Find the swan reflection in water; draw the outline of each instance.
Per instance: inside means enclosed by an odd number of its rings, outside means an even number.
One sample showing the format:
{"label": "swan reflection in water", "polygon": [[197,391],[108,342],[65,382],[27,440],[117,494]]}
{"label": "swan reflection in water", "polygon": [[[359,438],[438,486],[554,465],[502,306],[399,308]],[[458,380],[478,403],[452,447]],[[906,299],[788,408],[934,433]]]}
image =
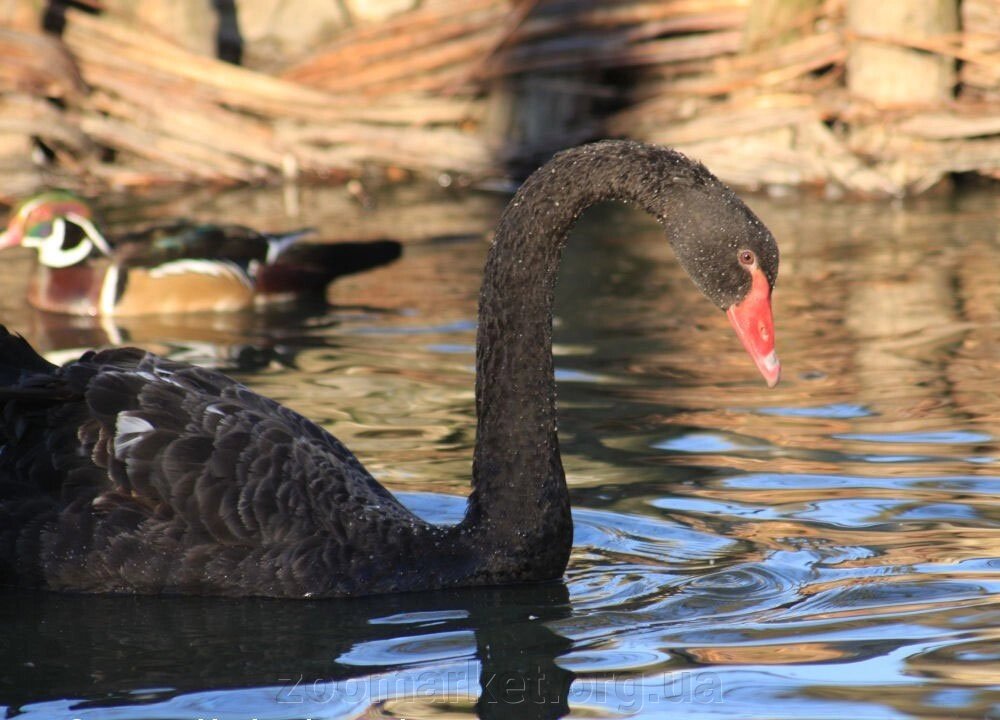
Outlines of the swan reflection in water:
{"label": "swan reflection in water", "polygon": [[471,589],[312,602],[253,599],[228,600],[182,597],[82,596],[17,591],[0,594],[0,615],[17,618],[18,632],[0,645],[0,694],[13,714],[30,707],[42,711],[49,701],[79,718],[101,717],[108,708],[155,705],[161,713],[174,700],[194,714],[197,698],[225,703],[228,690],[246,712],[266,706],[272,709],[287,704],[298,715],[355,716],[372,705],[405,717],[404,706],[460,706],[487,718],[553,718],[565,715],[574,674],[556,661],[572,644],[550,624],[571,616],[567,588],[561,581],[529,586]]}

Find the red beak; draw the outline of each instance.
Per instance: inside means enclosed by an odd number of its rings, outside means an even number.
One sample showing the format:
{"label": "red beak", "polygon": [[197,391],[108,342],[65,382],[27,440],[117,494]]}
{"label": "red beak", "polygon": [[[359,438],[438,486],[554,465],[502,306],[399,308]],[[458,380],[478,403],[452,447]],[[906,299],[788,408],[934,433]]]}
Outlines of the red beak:
{"label": "red beak", "polygon": [[773,387],[778,383],[780,376],[780,363],[776,354],[772,311],[771,306],[771,287],[763,273],[757,266],[751,271],[752,281],[751,289],[742,301],[729,307],[726,314],[738,337],[754,361],[769,387]]}

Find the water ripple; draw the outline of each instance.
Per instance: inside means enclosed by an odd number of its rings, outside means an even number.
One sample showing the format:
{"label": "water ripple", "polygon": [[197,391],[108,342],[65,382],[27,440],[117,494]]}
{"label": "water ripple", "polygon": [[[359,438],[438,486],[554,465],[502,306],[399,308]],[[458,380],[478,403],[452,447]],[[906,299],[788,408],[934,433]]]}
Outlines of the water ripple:
{"label": "water ripple", "polygon": [[992,440],[992,436],[984,433],[968,431],[953,430],[947,431],[891,433],[847,433],[837,434],[832,437],[839,439],[879,443],[922,444],[980,444]]}
{"label": "water ripple", "polygon": [[399,636],[389,639],[359,643],[337,658],[338,663],[356,666],[403,666],[457,658],[473,655],[476,647],[474,634],[466,631],[432,633],[418,636]]}
{"label": "water ripple", "polygon": [[[605,209],[581,219],[557,291],[556,362],[563,447],[574,503],[575,537],[566,578],[535,584],[308,603],[167,598],[112,598],[0,593],[0,716],[63,720],[397,717],[541,717],[1000,718],[1000,475],[1000,397],[995,389],[1000,343],[1000,252],[996,192],[893,204],[753,200],[790,258],[774,300],[786,380],[766,390],[715,308],[691,286],[658,229]],[[339,281],[331,292],[350,308],[192,320],[175,325],[148,318],[117,328],[130,342],[232,369],[247,384],[324,423],[418,515],[439,524],[463,518],[476,425],[472,372],[476,325],[473,318],[485,244],[460,244],[423,243],[393,266]],[[6,322],[53,350],[107,343],[107,327],[87,328],[86,319],[30,316],[17,290],[2,298]],[[485,235],[499,210],[499,198],[432,200],[416,224],[460,224],[437,233]],[[14,257],[0,268],[5,287],[22,288],[26,266]],[[343,227],[343,205],[334,204],[327,227]],[[524,691],[486,705],[499,687]],[[268,203],[238,202],[242,215]],[[245,219],[264,228],[273,218]]]}
{"label": "water ripple", "polygon": [[808,407],[771,407],[757,408],[755,412],[765,415],[798,418],[845,419],[853,419],[873,416],[875,414],[870,409],[859,405],[848,403],[836,403],[827,405]]}

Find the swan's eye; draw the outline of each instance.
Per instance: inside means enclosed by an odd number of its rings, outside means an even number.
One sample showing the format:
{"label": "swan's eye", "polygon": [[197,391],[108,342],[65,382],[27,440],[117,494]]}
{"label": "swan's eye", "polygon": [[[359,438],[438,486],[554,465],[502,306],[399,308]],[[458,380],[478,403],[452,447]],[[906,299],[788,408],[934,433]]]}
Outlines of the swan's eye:
{"label": "swan's eye", "polygon": [[741,250],[738,255],[740,263],[745,266],[753,266],[756,262],[756,257],[754,253],[749,250]]}

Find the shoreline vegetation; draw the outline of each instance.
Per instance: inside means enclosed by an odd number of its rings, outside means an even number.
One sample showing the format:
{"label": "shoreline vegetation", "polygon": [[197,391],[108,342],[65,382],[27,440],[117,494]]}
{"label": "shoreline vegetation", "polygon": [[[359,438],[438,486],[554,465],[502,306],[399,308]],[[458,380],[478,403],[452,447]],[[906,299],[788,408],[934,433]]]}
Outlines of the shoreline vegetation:
{"label": "shoreline vegetation", "polygon": [[[61,3],[30,0],[0,11],[0,123],[0,201],[11,202],[43,187],[62,186],[90,194],[198,184],[220,186],[318,181],[339,184],[376,177],[383,183],[428,176],[444,184],[470,184],[520,177],[558,149],[601,137],[629,137],[673,146],[703,161],[726,181],[745,189],[811,188],[830,195],[901,196],[922,193],[961,173],[1000,180],[1000,8],[994,0],[934,0],[880,4],[859,0],[418,0],[334,3],[346,17],[299,24],[310,37],[287,37],[292,22],[259,20],[271,0],[216,2],[215,8],[229,7],[228,20],[205,1],[202,18],[169,12],[170,1],[91,0]],[[295,0],[301,14],[309,12],[310,0]],[[369,5],[381,8],[385,15],[372,18]],[[217,57],[241,58],[241,66]]]}

